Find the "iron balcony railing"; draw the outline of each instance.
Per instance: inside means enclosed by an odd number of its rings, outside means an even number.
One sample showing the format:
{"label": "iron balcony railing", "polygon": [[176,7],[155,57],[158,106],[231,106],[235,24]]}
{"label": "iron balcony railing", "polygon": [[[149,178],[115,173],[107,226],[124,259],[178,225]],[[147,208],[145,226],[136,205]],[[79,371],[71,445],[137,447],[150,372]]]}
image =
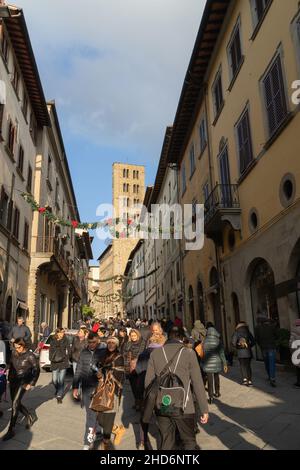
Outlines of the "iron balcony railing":
{"label": "iron balcony railing", "polygon": [[240,204],[238,192],[238,185],[232,184],[218,184],[210,194],[205,203],[205,224],[209,223],[210,221],[219,210],[234,209],[240,209]]}

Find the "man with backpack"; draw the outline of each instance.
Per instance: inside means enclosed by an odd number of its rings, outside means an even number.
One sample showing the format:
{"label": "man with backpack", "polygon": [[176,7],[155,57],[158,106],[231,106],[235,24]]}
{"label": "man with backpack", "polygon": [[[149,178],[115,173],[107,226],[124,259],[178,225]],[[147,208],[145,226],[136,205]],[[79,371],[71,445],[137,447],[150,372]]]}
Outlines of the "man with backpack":
{"label": "man with backpack", "polygon": [[145,378],[145,410],[143,422],[149,421],[149,403],[152,402],[162,440],[161,450],[174,450],[177,430],[185,450],[193,450],[197,449],[195,433],[195,412],[194,399],[199,407],[201,414],[201,423],[205,425],[208,421],[208,405],[202,378],[195,351],[183,345],[184,331],[181,327],[172,327],[168,336],[168,340],[163,347],[153,351],[150,357]]}

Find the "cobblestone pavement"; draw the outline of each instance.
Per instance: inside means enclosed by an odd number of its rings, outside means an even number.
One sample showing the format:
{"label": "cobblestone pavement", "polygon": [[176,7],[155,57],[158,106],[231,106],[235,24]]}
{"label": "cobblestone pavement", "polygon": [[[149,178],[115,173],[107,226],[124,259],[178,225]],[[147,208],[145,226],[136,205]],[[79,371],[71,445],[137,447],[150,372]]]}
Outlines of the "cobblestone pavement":
{"label": "cobblestone pavement", "polygon": [[[254,363],[253,388],[240,386],[240,376],[237,361],[226,376],[221,378],[221,396],[210,408],[210,420],[206,426],[202,426],[197,438],[200,448],[204,450],[248,449],[253,450],[290,449],[300,449],[300,390],[292,387],[296,379],[292,373],[282,371],[278,372],[278,385],[276,389],[271,388],[266,379],[262,363]],[[81,450],[83,445],[82,441],[85,418],[84,410],[72,398],[68,391],[61,406],[56,403],[50,373],[42,373],[36,388],[25,395],[24,404],[36,410],[39,419],[30,431],[25,429],[24,421],[20,420],[16,428],[16,437],[8,442],[0,442],[0,450],[10,449],[51,450]],[[123,423],[126,429],[123,439],[117,449],[122,450],[136,449],[136,444],[139,440],[139,415],[132,409],[133,401],[129,385],[126,384],[120,409],[116,419],[117,423]],[[4,414],[0,421],[0,438],[4,435],[9,419],[9,401],[0,403]],[[150,439],[153,449],[157,448],[158,433],[154,422],[150,427]],[[71,376],[68,380],[68,389],[71,384]]]}

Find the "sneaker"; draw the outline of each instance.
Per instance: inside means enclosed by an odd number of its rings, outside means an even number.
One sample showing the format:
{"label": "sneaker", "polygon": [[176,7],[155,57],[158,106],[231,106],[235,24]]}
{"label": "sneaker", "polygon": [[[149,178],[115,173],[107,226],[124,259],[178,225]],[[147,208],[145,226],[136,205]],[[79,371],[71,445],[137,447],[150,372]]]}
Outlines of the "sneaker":
{"label": "sneaker", "polygon": [[218,393],[214,393],[214,397],[219,398],[221,397],[221,395],[219,391]]}
{"label": "sneaker", "polygon": [[125,427],[122,425],[115,425],[113,428],[112,433],[115,435],[114,442],[115,445],[120,445],[122,439],[125,432]]}
{"label": "sneaker", "polygon": [[253,384],[251,380],[250,379],[247,383],[248,386],[253,386]]}
{"label": "sneaker", "polygon": [[63,402],[62,398],[58,396],[57,399],[57,404],[62,404]]}
{"label": "sneaker", "polygon": [[26,429],[30,429],[33,425],[38,419],[37,415],[34,413],[33,413],[29,415],[27,419]]}
{"label": "sneaker", "polygon": [[248,383],[248,380],[247,379],[243,379],[242,385],[246,385],[247,387]]}
{"label": "sneaker", "polygon": [[88,445],[84,445],[82,450],[88,450],[86,451],[90,450],[90,446]]}

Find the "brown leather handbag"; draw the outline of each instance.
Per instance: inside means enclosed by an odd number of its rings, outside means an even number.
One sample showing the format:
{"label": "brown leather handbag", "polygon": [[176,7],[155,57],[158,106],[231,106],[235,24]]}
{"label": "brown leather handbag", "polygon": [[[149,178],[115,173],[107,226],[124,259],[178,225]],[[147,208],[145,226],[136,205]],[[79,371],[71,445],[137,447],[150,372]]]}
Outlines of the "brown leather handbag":
{"label": "brown leather handbag", "polygon": [[90,409],[91,409],[97,412],[110,411],[114,409],[115,382],[112,371],[108,371],[104,379],[103,374],[100,379],[97,387],[92,397],[90,405]]}

